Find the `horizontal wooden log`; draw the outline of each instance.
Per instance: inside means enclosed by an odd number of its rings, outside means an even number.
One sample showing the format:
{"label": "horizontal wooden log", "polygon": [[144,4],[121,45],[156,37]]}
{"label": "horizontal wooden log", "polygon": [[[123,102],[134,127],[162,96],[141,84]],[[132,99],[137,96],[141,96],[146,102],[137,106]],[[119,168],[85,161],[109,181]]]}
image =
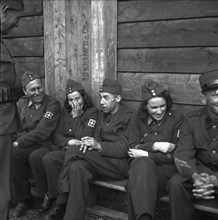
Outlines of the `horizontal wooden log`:
{"label": "horizontal wooden log", "polygon": [[199,81],[199,74],[168,74],[158,73],[154,74],[142,73],[126,73],[120,72],[118,74],[118,78],[122,85],[123,89],[123,95],[124,99],[142,101],[141,94],[141,85],[147,80],[155,80],[164,85],[167,86],[175,103],[200,105],[202,104],[201,99],[201,95]]}
{"label": "horizontal wooden log", "polygon": [[[204,108],[204,106],[202,105],[190,105],[178,104],[174,103],[172,109],[172,110],[176,110],[180,112],[185,115],[186,113]],[[122,102],[126,105],[127,105],[136,111],[137,111],[141,103],[141,101],[133,101],[135,100],[130,101],[130,100],[123,99]]]}
{"label": "horizontal wooden log", "polygon": [[44,0],[23,0],[24,5],[24,9],[21,14],[21,16],[37,15],[41,15],[43,14],[43,10],[42,1]]}
{"label": "horizontal wooden log", "polygon": [[118,7],[118,23],[120,22],[141,21],[170,19],[191,18],[210,17],[217,16],[218,10],[218,5],[217,1],[132,1],[126,2],[119,2]]}
{"label": "horizontal wooden log", "polygon": [[14,58],[16,73],[16,85],[21,87],[21,78],[24,72],[28,70],[37,73],[43,78],[45,77],[44,70],[44,58],[42,57],[25,57],[21,58]]}
{"label": "horizontal wooden log", "polygon": [[170,72],[177,73],[175,72],[192,73],[201,73],[210,70],[218,68],[218,48],[209,48],[207,47],[203,48],[198,47],[194,48],[173,48],[151,49],[118,49],[118,71],[139,72]]}
{"label": "horizontal wooden log", "polygon": [[176,47],[199,46],[218,46],[218,18],[206,18],[204,19],[182,20],[164,21],[150,22],[128,23],[122,23],[118,25],[118,48],[129,48],[158,47]]}
{"label": "horizontal wooden log", "polygon": [[15,57],[33,57],[37,56],[38,57],[43,56],[43,37],[28,37],[30,38],[25,38],[9,39],[5,39],[4,41],[12,56]]}
{"label": "horizontal wooden log", "polygon": [[31,17],[21,17],[19,21],[18,28],[13,28],[5,38],[16,37],[30,37],[39,36],[43,36],[43,17],[41,16],[35,16]]}

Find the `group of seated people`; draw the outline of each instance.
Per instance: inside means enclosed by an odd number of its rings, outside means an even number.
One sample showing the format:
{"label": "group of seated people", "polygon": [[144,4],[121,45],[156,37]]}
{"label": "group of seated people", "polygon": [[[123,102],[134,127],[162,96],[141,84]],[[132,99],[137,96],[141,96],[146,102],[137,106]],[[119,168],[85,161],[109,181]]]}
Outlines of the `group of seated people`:
{"label": "group of seated people", "polygon": [[38,74],[29,71],[25,72],[22,78],[22,85],[25,96],[21,97],[17,104],[20,117],[21,129],[17,134],[13,143],[13,170],[12,181],[13,201],[16,205],[12,212],[15,219],[24,215],[32,198],[29,181],[30,173],[30,167],[38,193],[43,199],[42,203],[37,208],[40,213],[48,212],[48,218],[52,220],[84,220],[89,194],[90,182],[97,180],[115,180],[128,179],[126,190],[128,194],[128,220],[141,220],[154,219],[155,208],[159,198],[169,193],[171,220],[177,220],[192,219],[194,199],[203,199],[208,200],[217,199],[218,175],[218,70],[213,70],[202,74],[199,79],[202,91],[202,99],[205,104],[204,108],[189,113],[185,115],[172,109],[173,102],[167,86],[151,80],[145,80],[141,87],[142,102],[136,112],[122,103],[122,86],[117,80],[109,79],[104,80],[99,92],[100,100],[100,110],[94,107],[88,94],[79,82],[69,79],[66,86],[66,97],[62,111],[58,101],[52,97],[45,94],[43,84]]}

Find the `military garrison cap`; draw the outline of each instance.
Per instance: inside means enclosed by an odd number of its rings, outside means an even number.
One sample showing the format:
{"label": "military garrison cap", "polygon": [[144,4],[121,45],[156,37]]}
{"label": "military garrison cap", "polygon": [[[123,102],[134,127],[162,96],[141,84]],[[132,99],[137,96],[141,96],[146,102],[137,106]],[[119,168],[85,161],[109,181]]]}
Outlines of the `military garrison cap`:
{"label": "military garrison cap", "polygon": [[23,88],[31,81],[33,81],[35,79],[40,79],[40,76],[36,73],[29,71],[25,71],[25,72],[22,77],[21,81]]}
{"label": "military garrison cap", "polygon": [[100,88],[100,92],[106,92],[119,95],[122,95],[122,87],[120,83],[116,80],[112,79],[104,79],[103,83]]}
{"label": "military garrison cap", "polygon": [[159,95],[164,91],[168,90],[162,86],[162,85],[155,81],[149,80],[147,80],[141,87],[142,97],[143,101],[145,101],[153,97],[155,97]]}
{"label": "military garrison cap", "polygon": [[214,88],[218,88],[218,69],[210,71],[209,71],[202,74],[199,78],[200,83],[202,91],[202,92],[210,90]]}
{"label": "military garrison cap", "polygon": [[80,83],[75,81],[71,79],[70,78],[67,82],[66,89],[66,94],[67,94],[71,93],[75,91],[84,90],[84,88]]}
{"label": "military garrison cap", "polygon": [[5,8],[9,8],[13,9],[17,11],[22,11],[23,9],[23,0],[1,0],[1,5]]}

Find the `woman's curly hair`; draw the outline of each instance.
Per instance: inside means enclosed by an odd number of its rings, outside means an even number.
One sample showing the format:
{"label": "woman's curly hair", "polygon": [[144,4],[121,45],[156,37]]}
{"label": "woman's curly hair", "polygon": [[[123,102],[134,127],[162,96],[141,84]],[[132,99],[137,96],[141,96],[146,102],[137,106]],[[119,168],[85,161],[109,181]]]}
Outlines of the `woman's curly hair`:
{"label": "woman's curly hair", "polygon": [[[143,101],[140,105],[138,110],[138,114],[139,118],[143,121],[147,120],[147,119],[149,115],[147,108],[148,100],[150,99]],[[166,110],[168,113],[171,109],[173,105],[173,102],[170,94],[169,91],[163,91],[163,92],[156,96],[154,97],[161,97],[165,99],[166,101],[166,106],[167,106]]]}
{"label": "woman's curly hair", "polygon": [[[76,92],[79,92],[82,97],[84,102],[82,110],[85,111],[89,108],[93,107],[93,104],[90,97],[89,96],[86,92],[85,90],[79,90]],[[72,108],[69,104],[68,101],[68,99],[67,96],[64,102],[64,105],[67,110],[67,111],[71,112]]]}

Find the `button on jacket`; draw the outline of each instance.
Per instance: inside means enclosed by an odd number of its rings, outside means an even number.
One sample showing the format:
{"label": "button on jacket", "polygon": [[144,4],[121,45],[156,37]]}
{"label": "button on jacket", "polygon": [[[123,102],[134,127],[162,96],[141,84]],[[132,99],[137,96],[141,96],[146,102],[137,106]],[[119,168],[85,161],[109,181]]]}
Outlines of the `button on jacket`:
{"label": "button on jacket", "polygon": [[59,120],[60,112],[60,106],[59,102],[55,99],[45,94],[41,103],[40,107],[36,109],[34,105],[30,105],[30,101],[28,97],[24,96],[19,100],[18,104],[18,108],[20,115],[22,127],[22,131],[18,135],[17,141],[18,141],[20,147],[27,147],[34,144],[37,144],[45,146],[51,146],[51,136],[55,129]]}
{"label": "button on jacket", "polygon": [[[110,157],[119,158],[127,158],[128,146],[126,142],[126,138],[124,136],[126,130],[130,123],[132,117],[133,111],[133,110],[126,106],[121,104],[120,108],[116,113],[112,115],[110,114],[106,114],[102,112],[100,114],[94,135],[94,138],[99,142],[100,142],[102,149],[101,155]],[[123,141],[120,140],[122,139]]]}
{"label": "button on jacket", "polygon": [[137,149],[141,149],[149,152],[149,157],[155,160],[155,162],[160,163],[173,163],[173,153],[169,153],[165,154],[158,151],[153,151],[152,147],[155,142],[168,142],[176,144],[178,140],[179,134],[179,128],[182,122],[183,118],[183,116],[179,113],[175,111],[166,112],[166,113],[162,121],[153,125],[152,124],[148,126],[146,122],[142,121],[137,114],[135,114],[130,127],[129,143],[129,147],[134,149],[137,145]]}
{"label": "button on jacket", "polygon": [[95,128],[98,115],[98,109],[94,107],[87,109],[81,116],[73,118],[66,108],[63,109],[60,119],[57,130],[54,134],[54,143],[59,146],[62,147],[66,146],[68,141],[72,139],[76,139],[81,140],[82,137],[87,136],[93,136],[94,130]]}
{"label": "button on jacket", "polygon": [[175,159],[177,167],[184,177],[191,178],[194,173],[200,173],[205,172],[211,175],[215,175],[218,179],[218,122],[212,122],[208,115],[207,110],[203,109],[204,110],[192,112],[188,114],[182,126],[181,131],[181,135],[179,143],[175,153]]}

